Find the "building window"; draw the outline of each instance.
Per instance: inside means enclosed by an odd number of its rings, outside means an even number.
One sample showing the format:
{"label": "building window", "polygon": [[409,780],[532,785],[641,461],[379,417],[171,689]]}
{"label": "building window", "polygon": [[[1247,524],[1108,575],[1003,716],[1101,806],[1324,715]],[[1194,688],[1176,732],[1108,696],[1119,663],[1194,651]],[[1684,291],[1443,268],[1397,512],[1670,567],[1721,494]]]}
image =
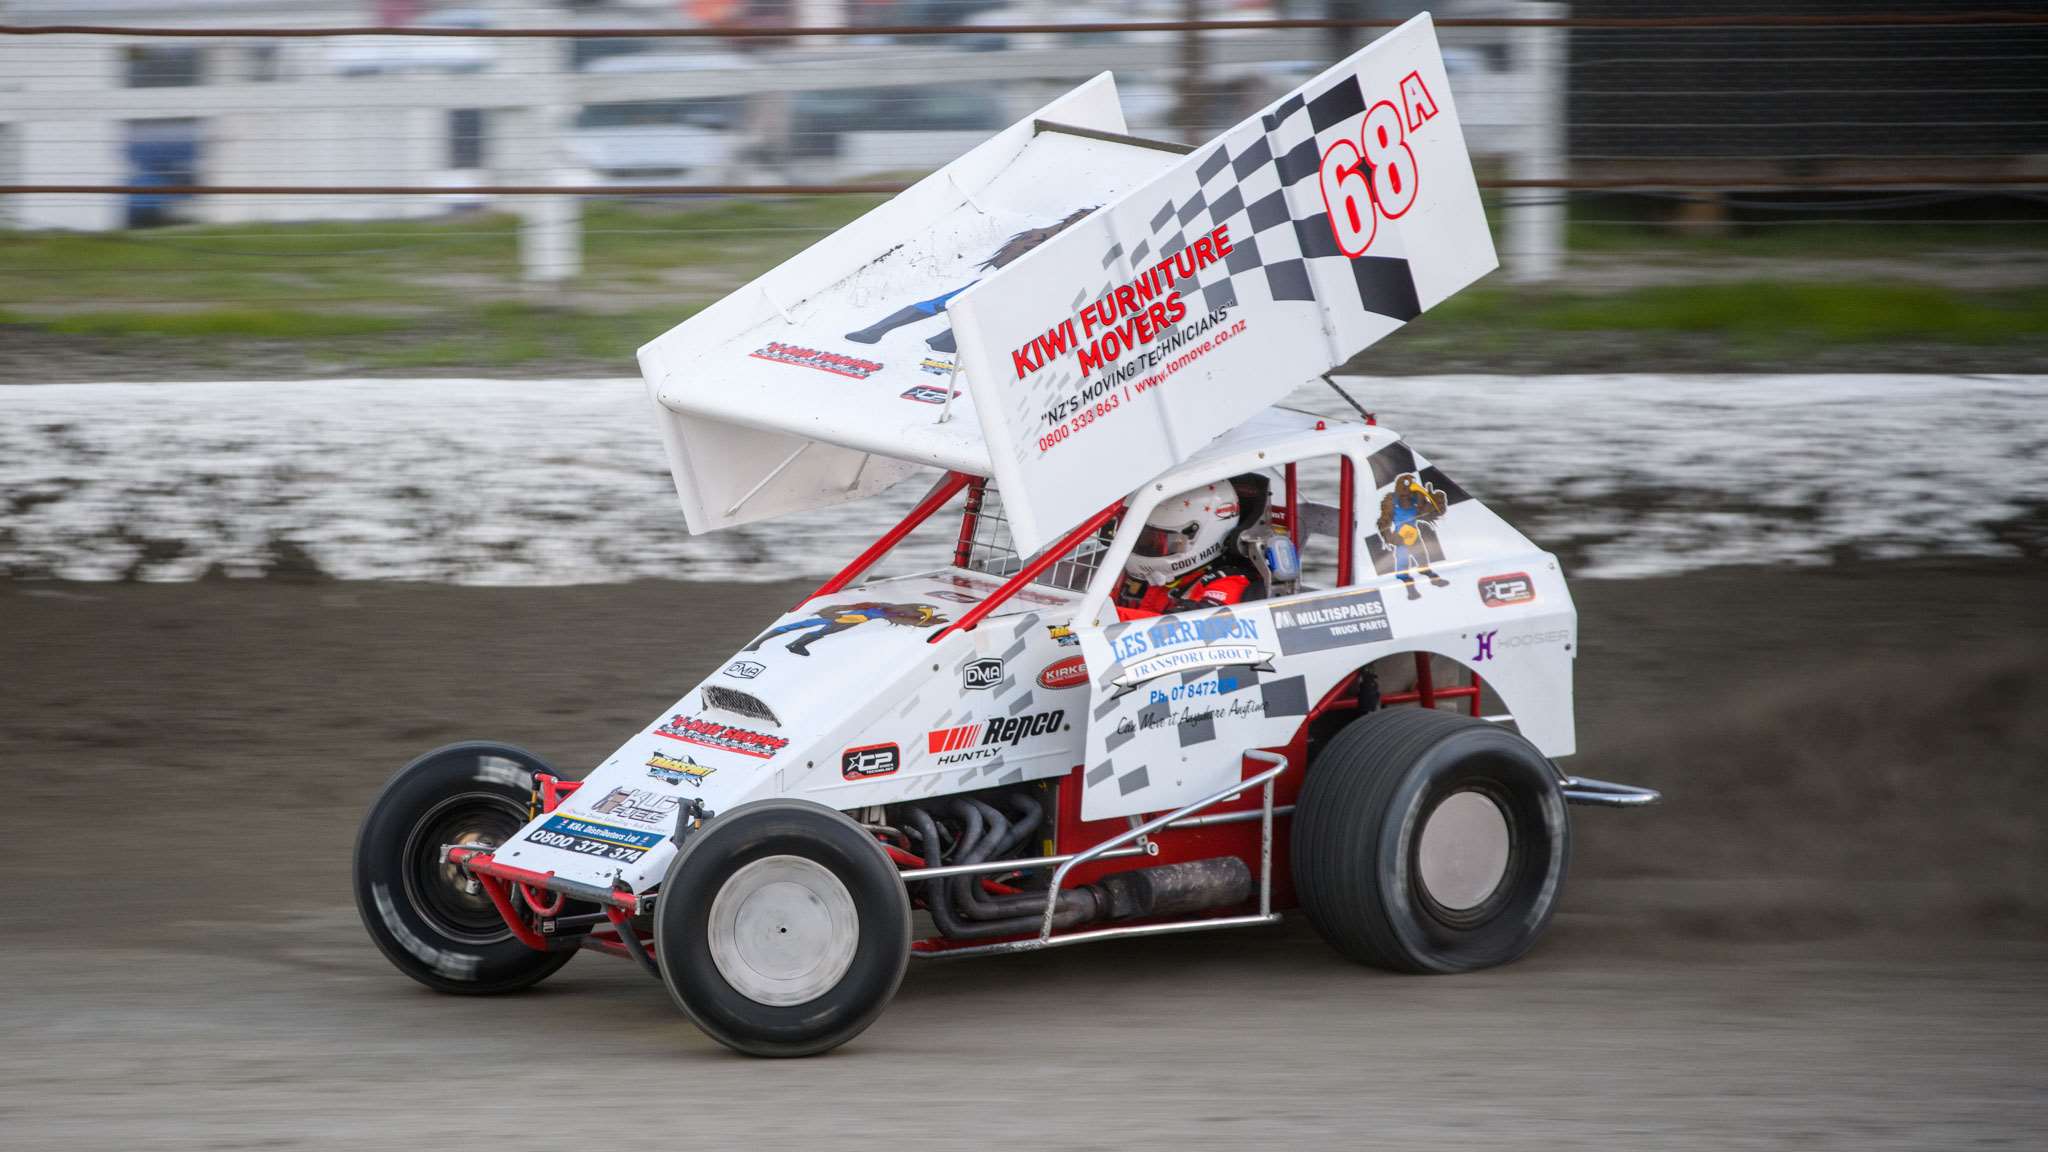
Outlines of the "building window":
{"label": "building window", "polygon": [[481,109],[455,109],[449,111],[449,167],[455,169],[475,169],[484,167],[485,137],[485,115]]}
{"label": "building window", "polygon": [[204,83],[203,67],[204,61],[202,49],[195,46],[128,46],[124,51],[126,87],[137,88],[194,86]]}

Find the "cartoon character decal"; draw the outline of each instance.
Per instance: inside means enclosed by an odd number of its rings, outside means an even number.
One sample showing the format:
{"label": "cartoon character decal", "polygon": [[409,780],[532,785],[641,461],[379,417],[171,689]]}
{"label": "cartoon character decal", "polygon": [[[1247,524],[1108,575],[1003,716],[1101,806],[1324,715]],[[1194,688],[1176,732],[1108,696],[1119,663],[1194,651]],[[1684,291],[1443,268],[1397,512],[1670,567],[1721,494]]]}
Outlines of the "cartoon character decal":
{"label": "cartoon character decal", "polygon": [[[846,339],[863,344],[877,344],[887,332],[939,315],[950,300],[978,282],[978,278],[932,298],[907,305],[866,328],[846,334]],[[1078,210],[1056,223],[1020,232],[1012,236],[978,267],[983,271],[1000,269],[1064,230],[1093,211],[1091,207]],[[949,328],[927,339],[926,345],[936,352],[950,354],[956,351],[954,336]]]}
{"label": "cartoon character decal", "polygon": [[1435,523],[1444,513],[1448,504],[1445,494],[1434,485],[1420,480],[1414,473],[1402,473],[1394,479],[1389,493],[1382,499],[1377,526],[1380,538],[1391,552],[1394,575],[1407,586],[1408,599],[1420,599],[1420,592],[1411,573],[1419,571],[1435,586],[1447,586],[1449,582],[1437,575],[1428,565],[1444,559]]}
{"label": "cartoon character decal", "polygon": [[747,652],[757,651],[769,640],[788,633],[801,633],[786,646],[787,650],[798,655],[809,656],[809,645],[818,640],[874,620],[902,626],[929,628],[948,622],[935,607],[925,604],[895,604],[879,602],[857,602],[824,606],[811,616],[779,624],[763,634],[745,648]]}

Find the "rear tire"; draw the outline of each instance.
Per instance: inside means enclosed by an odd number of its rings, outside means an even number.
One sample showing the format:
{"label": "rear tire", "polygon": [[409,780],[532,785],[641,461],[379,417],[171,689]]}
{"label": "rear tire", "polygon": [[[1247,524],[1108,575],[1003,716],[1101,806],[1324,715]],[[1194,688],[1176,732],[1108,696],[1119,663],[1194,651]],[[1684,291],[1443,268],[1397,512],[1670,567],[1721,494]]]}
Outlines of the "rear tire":
{"label": "rear tire", "polygon": [[655,901],[655,942],[662,977],[677,1005],[709,1036],[737,1052],[766,1057],[794,1057],[821,1053],[852,1039],[872,1023],[894,995],[908,964],[911,925],[909,899],[898,871],[872,836],[842,814],[809,801],[772,798],[726,812],[691,834],[671,865]]}
{"label": "rear tire", "polygon": [[1528,952],[1547,925],[1562,889],[1569,856],[1569,825],[1557,772],[1526,739],[1494,724],[1428,709],[1400,708],[1368,714],[1339,732],[1312,762],[1293,813],[1292,867],[1301,904],[1319,933],[1337,950],[1364,963],[1405,972],[1446,974],[1505,964]]}
{"label": "rear tire", "polygon": [[453,842],[498,847],[526,824],[534,773],[550,771],[544,761],[523,749],[495,743],[465,742],[431,751],[398,771],[376,798],[360,829],[353,860],[354,888],[360,915],[374,942],[401,972],[436,991],[460,994],[498,994],[531,986],[568,963],[575,951],[537,952],[515,939],[486,895],[452,865],[439,862],[440,847]]}

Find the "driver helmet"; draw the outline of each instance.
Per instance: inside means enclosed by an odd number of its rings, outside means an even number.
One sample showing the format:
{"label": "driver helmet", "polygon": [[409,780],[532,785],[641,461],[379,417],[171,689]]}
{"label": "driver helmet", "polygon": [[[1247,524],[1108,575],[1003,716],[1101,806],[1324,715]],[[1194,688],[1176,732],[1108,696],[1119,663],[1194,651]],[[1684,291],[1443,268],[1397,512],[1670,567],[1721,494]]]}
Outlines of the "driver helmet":
{"label": "driver helmet", "polygon": [[1125,567],[1128,576],[1151,585],[1166,585],[1211,563],[1222,555],[1231,532],[1238,527],[1240,508],[1236,489],[1230,482],[1217,482],[1185,491],[1161,501],[1149,515]]}

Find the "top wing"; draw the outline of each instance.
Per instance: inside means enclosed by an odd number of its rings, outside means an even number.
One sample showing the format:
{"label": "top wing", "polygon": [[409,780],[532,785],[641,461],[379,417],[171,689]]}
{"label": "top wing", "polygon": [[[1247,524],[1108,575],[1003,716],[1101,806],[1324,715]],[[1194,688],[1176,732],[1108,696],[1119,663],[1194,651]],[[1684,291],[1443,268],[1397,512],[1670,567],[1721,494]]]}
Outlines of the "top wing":
{"label": "top wing", "polygon": [[639,350],[641,367],[661,407],[669,456],[690,529],[698,532],[868,495],[925,466],[994,477],[1002,490],[1016,546],[1028,553],[1497,266],[1434,31],[1427,15],[1414,19],[1188,155],[1128,139],[1109,76],[1097,77]]}
{"label": "top wing", "polygon": [[[660,405],[671,464],[690,528],[699,532],[849,499],[887,486],[920,466],[989,475],[990,465],[973,399],[956,379],[957,346],[947,310],[949,302],[1071,224],[1172,165],[1178,153],[1113,138],[1125,129],[1112,81],[1105,73],[1078,88],[639,350],[641,367]],[[1095,135],[1036,129],[1047,120]]]}
{"label": "top wing", "polygon": [[1018,547],[1029,550],[1188,456],[1314,376],[1327,372],[1498,265],[1431,22],[1424,14],[1381,38],[1112,204],[1094,213],[948,303],[971,395]]}

